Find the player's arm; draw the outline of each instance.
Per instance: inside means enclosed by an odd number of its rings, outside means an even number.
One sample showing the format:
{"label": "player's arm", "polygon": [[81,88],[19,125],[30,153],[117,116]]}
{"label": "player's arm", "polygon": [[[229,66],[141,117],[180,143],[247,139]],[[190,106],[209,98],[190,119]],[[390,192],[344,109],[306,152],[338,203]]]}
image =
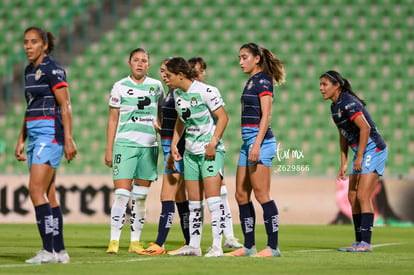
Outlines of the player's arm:
{"label": "player's arm", "polygon": [[185,129],[185,124],[177,117],[176,123],[175,124],[173,136],[171,146],[171,154],[174,160],[174,161],[178,161],[182,159],[182,157],[180,154],[177,146],[180,139]]}
{"label": "player's arm", "polygon": [[369,137],[371,129],[371,128],[364,115],[361,112],[361,114],[355,117],[353,121],[360,131],[359,136],[359,140],[357,153],[356,157],[354,161],[354,169],[357,173],[362,171],[362,164],[364,152],[365,152]]}
{"label": "player's arm", "polygon": [[248,157],[249,162],[256,162],[259,160],[260,156],[260,148],[270,123],[272,111],[272,105],[273,97],[270,95],[264,95],[260,97],[260,101],[262,117],[261,117],[259,125],[259,130],[256,138],[254,143],[253,144]]}
{"label": "player's arm", "polygon": [[338,172],[338,178],[343,179],[347,178],[346,177],[347,166],[348,152],[349,148],[348,146],[348,142],[345,137],[341,134],[341,133],[338,129],[339,136],[340,156],[341,163],[340,168]]}
{"label": "player's arm", "polygon": [[74,159],[77,153],[77,148],[72,136],[72,114],[71,103],[69,94],[69,90],[67,86],[63,86],[56,89],[54,93],[56,99],[61,108],[62,119],[64,131],[64,147],[65,157],[69,162]]}
{"label": "player's arm", "polygon": [[112,162],[113,146],[116,134],[117,126],[118,126],[119,114],[119,108],[110,107],[109,110],[109,114],[107,126],[106,139],[105,161],[105,165],[109,166],[107,167],[112,167]]}
{"label": "player's arm", "polygon": [[23,119],[23,122],[21,128],[16,145],[15,150],[15,156],[18,161],[25,161],[26,159],[26,157],[24,153],[24,144],[27,137],[25,119]]}
{"label": "player's arm", "polygon": [[221,106],[212,113],[217,119],[216,122],[216,127],[212,137],[209,143],[207,144],[205,154],[205,158],[208,159],[214,159],[216,154],[216,147],[222,137],[222,136],[227,125],[229,120],[228,116],[223,106]]}

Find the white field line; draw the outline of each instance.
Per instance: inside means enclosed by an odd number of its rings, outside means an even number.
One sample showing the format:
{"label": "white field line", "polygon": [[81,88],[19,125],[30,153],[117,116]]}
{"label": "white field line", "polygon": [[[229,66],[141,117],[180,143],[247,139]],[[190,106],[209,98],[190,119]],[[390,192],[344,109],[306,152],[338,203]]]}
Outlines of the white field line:
{"label": "white field line", "polygon": [[[80,261],[72,262],[69,264],[73,265],[92,264],[105,264],[118,263],[137,262],[148,261],[154,259],[152,258],[136,258],[136,259],[116,260],[108,260],[102,261],[104,260],[94,261]],[[0,263],[0,270],[3,268],[10,268],[19,267],[17,268],[24,267],[32,267],[37,265],[35,264],[31,264],[24,263],[20,264],[11,264],[1,265]]]}
{"label": "white field line", "polygon": [[[78,261],[72,262],[69,264],[73,265],[94,264],[123,263],[134,262],[149,261],[155,259],[153,258],[137,258],[135,259],[117,260],[113,260],[85,261]],[[282,251],[282,254],[297,253],[308,253],[323,252],[336,251],[336,249],[310,249],[308,250],[304,249],[306,250]],[[20,264],[11,264],[1,265],[0,263],[0,269],[11,268],[31,267],[34,265],[32,264],[27,264],[24,263]],[[372,245],[373,248],[380,247],[393,246],[402,245],[406,243],[384,243],[382,244],[376,244]],[[167,257],[163,259],[171,258],[172,259],[176,257]]]}
{"label": "white field line", "polygon": [[[305,253],[322,252],[335,251],[338,249],[333,249],[334,248],[330,249],[320,249],[298,250],[283,252],[282,250],[282,254],[287,253]],[[402,245],[406,243],[392,243],[374,244],[372,246],[373,248],[389,246],[391,246]]]}

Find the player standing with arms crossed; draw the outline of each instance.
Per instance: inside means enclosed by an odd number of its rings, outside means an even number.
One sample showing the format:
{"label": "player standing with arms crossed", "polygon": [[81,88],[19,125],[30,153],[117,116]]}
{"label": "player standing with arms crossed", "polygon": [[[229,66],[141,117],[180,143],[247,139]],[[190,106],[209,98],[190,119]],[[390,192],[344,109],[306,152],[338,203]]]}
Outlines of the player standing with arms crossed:
{"label": "player standing with arms crossed", "polygon": [[332,101],[331,108],[332,117],[339,131],[339,138],[341,157],[341,165],[338,174],[338,179],[345,179],[346,177],[348,154],[349,146],[355,154],[352,163],[349,178],[349,183],[348,196],[352,209],[352,213],[355,235],[355,241],[350,247],[342,247],[338,249],[339,251],[352,252],[372,252],[371,240],[374,218],[374,211],[372,203],[372,195],[379,178],[383,174],[385,167],[388,152],[384,140],[378,132],[376,127],[365,107],[365,102],[354,93],[348,80],[335,71],[328,71],[320,76],[320,92],[325,100],[329,99]]}
{"label": "player standing with arms crossed", "polygon": [[144,225],[146,212],[145,203],[151,183],[157,179],[157,170],[158,148],[156,125],[160,125],[159,118],[164,94],[163,87],[160,81],[147,76],[147,72],[150,65],[149,53],[144,48],[137,48],[130,52],[128,63],[131,75],[120,80],[113,85],[109,102],[110,110],[107,129],[107,140],[105,156],[105,164],[112,168],[115,191],[114,200],[111,210],[111,225],[110,242],[106,253],[119,253],[119,240],[125,219],[127,204],[132,196],[131,219],[131,240],[128,252],[136,252],[144,249],[140,240],[141,233]]}
{"label": "player standing with arms crossed", "polygon": [[[40,27],[32,26],[24,31],[24,49],[30,63],[25,70],[25,95],[27,103],[27,109],[15,150],[15,155],[18,162],[27,160],[30,172],[29,185],[29,194],[35,209],[37,223],[40,235],[42,239],[43,247],[33,258],[27,259],[26,263],[34,264],[58,262],[63,263],[69,263],[69,257],[65,250],[63,235],[63,219],[61,209],[56,197],[56,188],[55,183],[56,171],[64,154],[69,163],[76,155],[77,151],[75,143],[72,137],[72,114],[70,98],[66,74],[62,66],[49,55],[54,50],[54,36]],[[24,143],[28,138],[27,153],[27,159],[24,153]]]}
{"label": "player standing with arms crossed", "polygon": [[[232,252],[225,254],[227,256],[279,257],[280,253],[278,246],[279,217],[277,207],[270,195],[271,171],[272,160],[276,152],[276,140],[270,126],[273,97],[273,84],[282,84],[285,80],[285,72],[281,61],[274,56],[272,52],[254,43],[248,43],[241,46],[239,53],[239,63],[243,72],[250,76],[245,86],[241,99],[242,105],[241,130],[243,143],[241,147],[236,176],[236,199],[238,203],[241,226],[244,236],[244,246]],[[251,197],[252,190],[263,209],[263,217],[267,235],[267,247],[258,253],[255,246],[255,212]]]}

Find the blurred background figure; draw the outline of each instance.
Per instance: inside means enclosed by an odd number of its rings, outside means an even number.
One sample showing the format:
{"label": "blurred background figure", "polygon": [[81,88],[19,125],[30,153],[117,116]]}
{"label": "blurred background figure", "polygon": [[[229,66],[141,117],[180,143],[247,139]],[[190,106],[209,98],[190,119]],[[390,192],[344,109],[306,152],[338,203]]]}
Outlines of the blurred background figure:
{"label": "blurred background figure", "polygon": [[[389,203],[383,179],[379,179],[372,196],[372,198],[374,209],[374,226],[398,226],[403,227],[414,226],[414,223],[410,221],[405,221],[395,213]],[[338,179],[336,182],[336,199],[339,209],[339,210],[336,216],[329,224],[350,224],[352,221],[352,216],[351,207],[347,197],[348,191],[348,177],[344,180]]]}

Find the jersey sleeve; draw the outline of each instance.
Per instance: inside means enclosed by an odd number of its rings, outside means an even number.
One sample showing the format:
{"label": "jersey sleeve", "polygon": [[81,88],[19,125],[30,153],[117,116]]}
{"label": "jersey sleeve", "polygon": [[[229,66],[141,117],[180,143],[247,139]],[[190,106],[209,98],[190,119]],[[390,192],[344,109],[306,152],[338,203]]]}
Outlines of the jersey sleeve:
{"label": "jersey sleeve", "polygon": [[120,108],[121,100],[121,95],[119,89],[119,85],[115,84],[114,84],[111,91],[109,101],[109,106],[112,107],[116,108]]}
{"label": "jersey sleeve", "polygon": [[273,97],[274,92],[273,91],[273,84],[268,80],[264,78],[261,78],[258,82],[257,88],[256,91],[259,97],[259,98],[266,95],[269,95]]}
{"label": "jersey sleeve", "polygon": [[68,84],[66,78],[66,73],[64,69],[60,66],[54,63],[51,63],[50,67],[47,73],[47,77],[50,87],[53,92],[57,89],[63,87],[68,87]]}
{"label": "jersey sleeve", "polygon": [[206,92],[202,94],[205,104],[207,105],[211,112],[213,112],[219,108],[220,107],[225,105],[220,93],[218,89],[210,86],[211,87],[207,87]]}
{"label": "jersey sleeve", "polygon": [[363,114],[363,109],[362,105],[357,103],[358,102],[350,101],[352,102],[348,102],[343,108],[343,111],[346,116],[352,121],[358,116],[362,114]]}

